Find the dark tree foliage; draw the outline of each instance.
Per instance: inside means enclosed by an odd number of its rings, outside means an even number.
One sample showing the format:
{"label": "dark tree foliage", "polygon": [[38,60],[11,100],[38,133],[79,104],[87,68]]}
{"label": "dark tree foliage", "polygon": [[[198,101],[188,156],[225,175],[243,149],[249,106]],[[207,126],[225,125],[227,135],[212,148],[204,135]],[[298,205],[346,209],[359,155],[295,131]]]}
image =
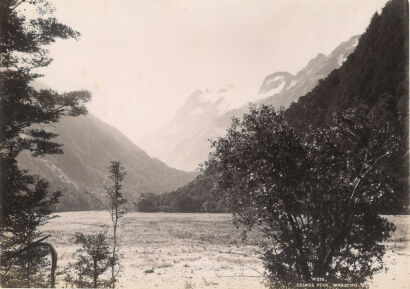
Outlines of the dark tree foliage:
{"label": "dark tree foliage", "polygon": [[142,194],[138,201],[135,202],[135,209],[141,212],[198,212],[227,212],[228,210],[227,206],[223,203],[223,200],[217,200],[212,196],[211,191],[213,184],[205,175],[199,175],[197,178],[188,184],[174,191],[160,195],[150,194]]}
{"label": "dark tree foliage", "polygon": [[[82,91],[59,94],[51,90],[43,90],[37,91],[29,84],[41,76],[36,72],[38,68],[47,66],[51,61],[47,56],[46,46],[58,39],[76,38],[79,34],[67,26],[58,22],[52,15],[53,9],[46,0],[1,0],[0,5],[0,164],[1,176],[0,223],[1,227],[0,236],[2,246],[1,251],[1,286],[8,287],[50,286],[54,279],[52,275],[50,284],[44,276],[45,254],[44,249],[48,246],[39,246],[35,241],[42,236],[37,230],[38,226],[45,223],[50,217],[53,205],[57,202],[59,192],[50,193],[47,182],[20,170],[16,161],[18,154],[25,150],[31,152],[33,156],[62,153],[61,145],[53,141],[56,135],[47,131],[47,126],[56,123],[64,115],[75,116],[87,113],[85,104],[90,98],[89,92]],[[31,18],[24,15],[24,11],[31,9],[36,12]]]}
{"label": "dark tree foliage", "polygon": [[134,206],[137,211],[142,212],[156,212],[160,211],[159,206],[159,199],[160,197],[152,193],[142,193],[138,199],[138,200],[133,203]]}
{"label": "dark tree foliage", "polygon": [[409,84],[408,73],[409,29],[408,0],[391,0],[384,7],[381,14],[375,13],[366,31],[361,37],[355,50],[339,69],[333,71],[327,78],[323,80],[309,93],[299,99],[297,103],[293,103],[286,112],[286,117],[289,123],[300,131],[305,131],[312,127],[323,127],[332,119],[332,111],[337,110],[342,110],[362,104],[366,105],[372,108],[379,118],[387,120],[392,126],[395,134],[401,136],[399,150],[402,152],[390,160],[389,170],[399,176],[400,189],[395,192],[400,196],[400,201],[382,213],[396,213],[405,211],[408,205],[409,181],[408,177],[409,167],[408,142],[409,128],[408,130]]}
{"label": "dark tree foliage", "polygon": [[[16,192],[16,194],[3,194],[2,202],[6,205],[4,209],[6,216],[2,221],[1,225],[1,270],[1,285],[7,287],[30,287],[35,284],[36,286],[49,287],[48,276],[44,267],[50,265],[48,261],[42,257],[50,253],[43,248],[31,246],[33,241],[42,237],[41,233],[37,231],[38,226],[45,224],[50,218],[50,209],[56,202],[60,193],[48,194],[48,183],[45,181],[34,176],[28,175],[17,168],[15,162],[6,166],[7,170],[3,170],[4,166],[2,166],[1,178],[2,192]],[[47,273],[51,270],[47,269]]]}
{"label": "dark tree foliage", "polygon": [[199,200],[195,198],[188,195],[188,196],[179,197],[175,198],[171,204],[171,206],[175,208],[177,212],[199,212],[201,208],[202,204]]}
{"label": "dark tree foliage", "polygon": [[364,105],[341,112],[335,112],[325,128],[312,128],[301,134],[287,124],[283,111],[276,112],[271,106],[250,107],[250,113],[243,115],[243,122],[235,118],[226,135],[213,143],[214,149],[204,167],[204,172],[215,184],[214,191],[217,197],[226,199],[234,215],[235,224],[244,226],[245,231],[254,228],[261,230],[273,242],[264,248],[263,258],[269,279],[274,288],[291,286],[290,282],[311,282],[313,277],[322,277],[331,282],[345,281],[361,283],[383,268],[383,255],[386,247],[380,243],[387,239],[394,228],[393,224],[378,215],[377,209],[396,201],[397,178],[384,169],[383,163],[397,152],[400,140],[393,132],[394,128],[386,121],[382,120]]}
{"label": "dark tree foliage", "polygon": [[103,280],[100,276],[107,272],[111,265],[111,249],[106,236],[106,232],[88,235],[81,233],[76,233],[74,244],[80,244],[81,246],[74,254],[76,261],[75,263],[70,263],[65,270],[65,275],[64,280],[67,285],[79,288],[100,288],[104,287],[108,288],[111,284],[111,278],[106,276]]}

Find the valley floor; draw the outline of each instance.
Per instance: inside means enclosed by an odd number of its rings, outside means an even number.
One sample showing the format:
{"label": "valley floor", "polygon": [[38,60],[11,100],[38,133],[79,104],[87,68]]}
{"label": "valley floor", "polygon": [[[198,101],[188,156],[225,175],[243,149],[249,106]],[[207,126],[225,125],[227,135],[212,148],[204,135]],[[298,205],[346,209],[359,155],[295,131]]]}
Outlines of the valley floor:
{"label": "valley floor", "polygon": [[[246,240],[242,241],[240,232],[230,222],[231,214],[189,214],[167,213],[129,213],[125,218],[120,230],[121,246],[123,267],[119,278],[120,287],[125,288],[179,288],[183,289],[206,288],[265,288],[263,282],[263,267],[258,257],[258,244],[263,240],[261,236],[254,232],[250,234]],[[52,220],[42,228],[43,232],[52,236],[48,239],[56,248],[59,257],[58,262],[59,271],[73,259],[73,253],[78,247],[73,242],[73,237],[76,232],[91,233],[103,230],[104,225],[110,226],[110,219],[108,213],[91,211],[89,212],[72,212],[58,213],[59,217]],[[410,235],[410,216],[388,216],[396,224],[397,229],[388,244],[388,252],[385,257],[389,270],[377,274],[369,284],[370,288],[396,289],[405,288],[410,288]],[[60,277],[59,286],[64,287]]]}

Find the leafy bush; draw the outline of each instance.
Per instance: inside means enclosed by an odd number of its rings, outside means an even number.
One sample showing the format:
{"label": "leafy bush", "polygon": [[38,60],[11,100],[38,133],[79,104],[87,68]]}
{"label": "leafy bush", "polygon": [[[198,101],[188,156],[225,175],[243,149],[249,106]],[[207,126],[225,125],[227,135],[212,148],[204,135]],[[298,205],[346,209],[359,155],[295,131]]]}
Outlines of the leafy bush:
{"label": "leafy bush", "polygon": [[288,286],[293,282],[311,282],[313,277],[321,277],[331,282],[362,282],[384,267],[382,259],[386,246],[379,244],[388,238],[394,229],[394,225],[378,215],[377,211],[397,199],[394,190],[397,183],[395,176],[387,173],[382,164],[398,150],[399,138],[393,134],[391,126],[385,122],[379,122],[373,113],[365,105],[334,114],[329,126],[324,128],[317,128],[300,134],[286,123],[283,111],[276,111],[270,106],[252,106],[249,113],[244,115],[242,122],[235,118],[226,136],[213,143],[214,150],[204,167],[204,172],[215,184],[214,193],[227,201],[234,214],[234,220],[237,225],[243,226],[245,231],[256,228],[262,231],[273,243],[264,247],[263,260],[271,282],[275,286]]}
{"label": "leafy bush", "polygon": [[101,280],[100,276],[107,272],[110,267],[112,262],[110,246],[106,237],[106,232],[96,234],[88,235],[81,233],[76,233],[74,244],[80,244],[81,246],[74,254],[76,258],[76,263],[70,263],[65,270],[65,276],[64,280],[69,286],[73,286],[79,288],[89,288],[110,287],[112,282],[111,277],[107,277]]}

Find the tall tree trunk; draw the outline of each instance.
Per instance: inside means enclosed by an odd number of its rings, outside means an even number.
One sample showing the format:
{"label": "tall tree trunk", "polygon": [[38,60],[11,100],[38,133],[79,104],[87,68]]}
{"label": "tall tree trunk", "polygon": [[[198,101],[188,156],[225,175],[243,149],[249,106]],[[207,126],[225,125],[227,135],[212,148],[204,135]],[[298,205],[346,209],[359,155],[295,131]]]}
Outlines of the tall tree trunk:
{"label": "tall tree trunk", "polygon": [[112,262],[111,266],[112,272],[112,288],[115,288],[115,282],[116,284],[115,275],[116,255],[117,239],[116,233],[117,227],[117,222],[115,221],[113,228],[113,243]]}

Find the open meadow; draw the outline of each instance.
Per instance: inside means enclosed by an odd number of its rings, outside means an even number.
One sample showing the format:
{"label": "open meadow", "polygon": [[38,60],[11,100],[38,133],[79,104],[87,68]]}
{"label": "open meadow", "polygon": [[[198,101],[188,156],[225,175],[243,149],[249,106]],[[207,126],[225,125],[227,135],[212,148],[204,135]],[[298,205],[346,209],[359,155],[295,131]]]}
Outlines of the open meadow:
{"label": "open meadow", "polygon": [[[123,267],[119,279],[120,288],[264,288],[263,281],[263,267],[258,257],[258,243],[264,241],[262,237],[255,232],[251,233],[246,240],[242,241],[240,232],[230,222],[231,214],[199,214],[163,213],[130,213],[125,216],[124,221],[120,229],[122,260]],[[90,211],[86,212],[72,212],[58,213],[59,217],[52,220],[41,228],[43,232],[52,236],[48,239],[56,248],[58,255],[58,267],[59,271],[73,259],[73,253],[78,247],[73,242],[73,237],[76,232],[93,233],[103,230],[104,225],[110,226],[110,219],[108,213],[104,212]],[[396,289],[405,288],[410,288],[410,266],[409,262],[410,252],[410,216],[388,216],[397,226],[396,231],[388,243],[388,250],[385,259],[389,270],[378,273],[369,284],[370,288]],[[59,275],[58,286],[64,286]]]}

